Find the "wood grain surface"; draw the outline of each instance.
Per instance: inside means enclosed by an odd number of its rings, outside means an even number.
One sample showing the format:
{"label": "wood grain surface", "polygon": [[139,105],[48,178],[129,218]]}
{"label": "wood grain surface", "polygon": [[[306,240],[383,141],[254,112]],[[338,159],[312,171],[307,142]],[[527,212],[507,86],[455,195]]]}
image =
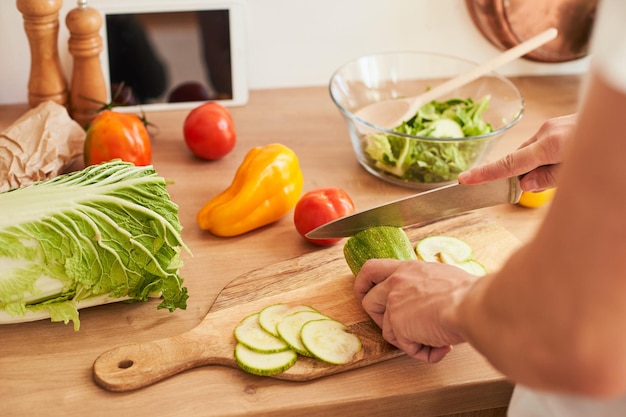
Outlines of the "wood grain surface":
{"label": "wood grain surface", "polygon": [[[341,247],[320,248],[306,243],[294,230],[291,215],[265,228],[231,239],[214,237],[199,229],[194,221],[198,210],[208,199],[228,186],[236,169],[250,147],[275,142],[285,143],[299,155],[307,189],[337,185],[348,192],[359,210],[409,195],[414,191],[388,184],[373,177],[357,164],[342,117],[328,96],[327,86],[250,91],[250,104],[230,109],[238,129],[238,144],[231,154],[219,161],[205,162],[193,157],[183,143],[181,127],[187,112],[179,111],[150,112],[147,117],[158,129],[154,137],[153,160],[158,173],[172,181],[168,189],[179,207],[184,239],[194,254],[184,256],[183,273],[190,297],[187,309],[172,313],[156,309],[159,299],[141,303],[117,303],[80,310],[81,328],[76,333],[71,326],[46,320],[0,326],[0,397],[5,417],[41,416],[94,417],[160,415],[176,417],[256,417],[329,416],[372,417],[499,416],[511,397],[512,384],[468,344],[460,344],[438,364],[423,364],[404,355],[335,374],[299,382],[254,376],[232,366],[201,366],[187,362],[191,368],[143,388],[127,392],[111,392],[94,383],[93,363],[104,353],[130,343],[140,344],[182,336],[179,344],[186,344],[191,331],[213,315],[233,312],[232,324],[245,311],[232,308],[235,299],[251,303],[258,297],[272,298],[266,291],[282,292],[281,286],[291,279],[271,280],[277,285],[267,287],[253,282],[278,266],[290,264],[295,270],[314,267],[322,259],[333,259],[341,251]],[[499,252],[512,237],[497,227],[501,226],[525,243],[532,238],[547,210],[504,205],[481,210],[484,220],[472,227],[468,218],[458,218],[459,223],[441,222],[408,231],[414,240],[426,233],[451,227],[475,247],[477,259],[496,264],[506,255]],[[523,119],[493,148],[491,158],[507,154],[529,138],[547,118],[575,111],[580,76],[531,76],[512,79],[524,94],[526,105]],[[29,108],[26,104],[0,107],[0,129],[5,128]],[[485,234],[500,240],[497,245],[481,246]],[[192,343],[184,349],[209,349],[205,346]],[[336,291],[337,282],[329,284],[328,292]]]}
{"label": "wood grain surface", "polygon": [[[218,296],[210,311],[198,326],[182,334],[149,342],[125,345],[108,351],[97,358],[93,366],[94,380],[103,388],[113,391],[129,391],[151,384],[185,370],[204,365],[219,365],[238,367],[233,354],[235,343],[233,329],[245,317],[267,306],[278,303],[310,305],[325,314],[346,324],[361,340],[363,348],[348,365],[332,365],[309,357],[299,357],[295,365],[284,372],[273,376],[279,380],[306,381],[387,360],[403,354],[382,338],[380,330],[364,311],[353,294],[353,276],[346,263],[340,245],[327,249],[258,269],[243,275],[230,282]],[[422,227],[406,229],[412,243],[426,236],[445,235],[461,238],[472,245],[476,258],[490,270],[495,270],[520,243],[513,235],[481,214],[471,213]]]}

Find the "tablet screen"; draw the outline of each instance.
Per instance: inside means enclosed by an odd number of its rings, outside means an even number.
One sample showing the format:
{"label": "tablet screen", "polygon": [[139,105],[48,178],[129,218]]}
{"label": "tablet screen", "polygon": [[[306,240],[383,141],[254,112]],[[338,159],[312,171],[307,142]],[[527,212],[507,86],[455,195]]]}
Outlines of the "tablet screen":
{"label": "tablet screen", "polygon": [[109,98],[122,106],[133,108],[139,106],[147,110],[192,107],[203,101],[216,100],[226,105],[239,105],[247,102],[247,91],[242,63],[243,58],[241,29],[236,28],[242,24],[236,10],[227,6],[208,10],[206,6],[200,9],[170,10],[106,10],[103,17],[106,37],[103,70],[109,91]]}

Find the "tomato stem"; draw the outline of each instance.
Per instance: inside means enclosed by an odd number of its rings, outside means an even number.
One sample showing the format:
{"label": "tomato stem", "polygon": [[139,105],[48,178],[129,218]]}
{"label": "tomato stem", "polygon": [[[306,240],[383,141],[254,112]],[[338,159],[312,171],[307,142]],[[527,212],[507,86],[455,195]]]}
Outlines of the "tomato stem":
{"label": "tomato stem", "polygon": [[[99,104],[101,106],[96,110],[96,114],[97,114],[105,110],[111,110],[116,107],[128,105],[131,103],[132,95],[121,100],[120,99],[124,90],[125,85],[123,80],[118,86],[112,97],[110,102],[107,103],[88,97],[81,96],[81,98],[91,102]],[[149,122],[143,110],[141,112],[141,116],[137,115],[140,120],[141,120],[145,127],[153,127],[158,131],[157,126]],[[88,130],[89,124],[85,125],[85,130]]]}

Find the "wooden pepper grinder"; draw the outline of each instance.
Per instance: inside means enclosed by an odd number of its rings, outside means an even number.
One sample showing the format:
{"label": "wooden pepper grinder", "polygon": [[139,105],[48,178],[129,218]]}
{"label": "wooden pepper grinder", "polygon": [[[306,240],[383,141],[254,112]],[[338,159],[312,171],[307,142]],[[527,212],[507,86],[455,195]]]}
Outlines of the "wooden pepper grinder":
{"label": "wooden pepper grinder", "polygon": [[82,126],[86,126],[96,117],[97,111],[107,102],[107,92],[99,56],[103,47],[102,37],[98,34],[102,24],[102,17],[98,11],[87,6],[87,0],[79,0],[76,7],[69,12],[66,18],[66,24],[70,33],[68,44],[70,53],[73,57],[73,68],[70,92],[70,115]]}
{"label": "wooden pepper grinder", "polygon": [[30,107],[35,107],[42,102],[52,100],[64,106],[67,104],[68,96],[67,84],[62,71],[58,51],[59,11],[62,5],[62,0],[16,0],[17,9],[22,13],[24,21],[24,28],[29,41],[31,56],[31,64],[28,85],[28,102]]}

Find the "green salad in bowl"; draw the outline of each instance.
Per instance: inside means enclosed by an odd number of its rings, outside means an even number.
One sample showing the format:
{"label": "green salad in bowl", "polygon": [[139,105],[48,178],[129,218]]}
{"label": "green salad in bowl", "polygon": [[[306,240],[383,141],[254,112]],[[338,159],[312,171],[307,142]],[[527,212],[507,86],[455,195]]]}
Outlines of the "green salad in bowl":
{"label": "green salad in bowl", "polygon": [[363,147],[373,166],[402,180],[430,183],[453,181],[459,173],[469,168],[482,153],[486,141],[481,140],[456,142],[422,140],[417,142],[406,136],[443,139],[452,138],[477,137],[490,134],[493,130],[492,126],[481,117],[489,104],[490,96],[485,96],[476,102],[470,98],[463,99],[457,98],[441,101],[433,101],[421,107],[415,116],[393,129],[397,134],[376,133],[363,136]]}
{"label": "green salad in bowl", "polygon": [[[524,107],[521,93],[510,80],[495,73],[489,74],[459,88],[447,96],[422,105],[414,116],[395,127],[378,126],[359,117],[359,110],[375,102],[419,95],[438,83],[471,69],[477,64],[444,55],[406,52],[367,56],[342,66],[333,76],[330,85],[331,97],[344,116],[358,161],[367,171],[380,178],[399,185],[421,189],[435,188],[455,181],[459,173],[483,162],[492,144],[521,119]],[[423,69],[426,65],[436,76]]]}

